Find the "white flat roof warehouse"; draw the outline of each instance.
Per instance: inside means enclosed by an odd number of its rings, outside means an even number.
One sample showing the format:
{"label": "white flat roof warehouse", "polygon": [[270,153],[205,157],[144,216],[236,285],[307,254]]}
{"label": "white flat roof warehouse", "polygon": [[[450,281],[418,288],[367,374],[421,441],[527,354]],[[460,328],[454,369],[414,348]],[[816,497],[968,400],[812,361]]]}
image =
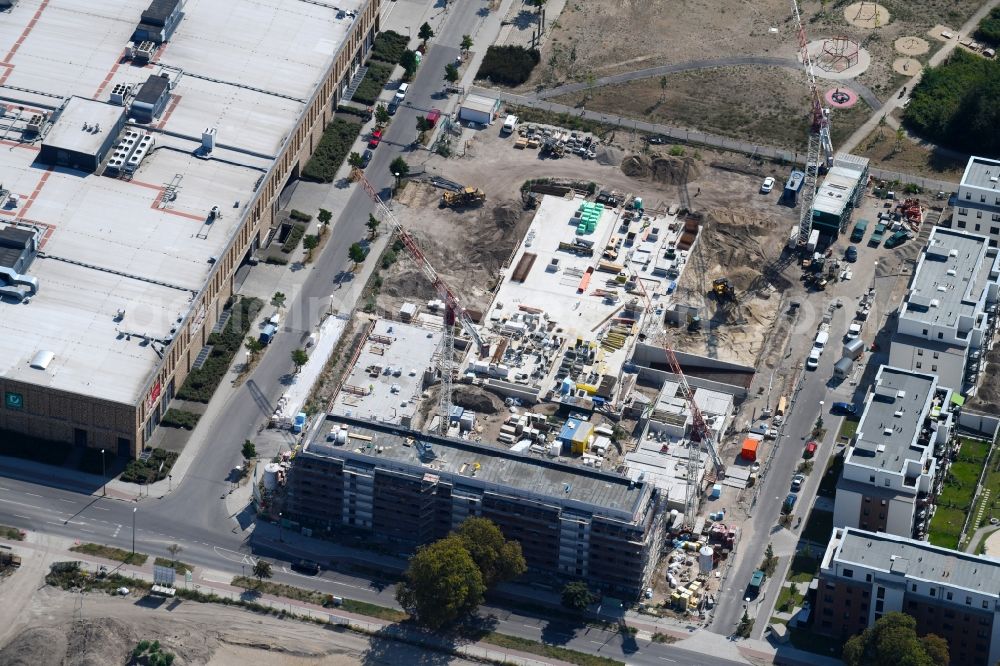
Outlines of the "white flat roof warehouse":
{"label": "white flat roof warehouse", "polygon": [[[259,183],[300,116],[355,20],[320,4],[274,0],[188,0],[176,32],[145,67],[122,57],[148,0],[89,0],[83,12],[79,0],[21,1],[0,21],[0,52],[10,50],[0,71],[0,99],[11,116],[53,111],[75,96],[58,122],[42,134],[45,142],[89,153],[99,148],[103,133],[82,131],[83,121],[110,128],[122,107],[81,103],[86,100],[105,102],[116,83],[132,84],[133,94],[151,74],[168,73],[173,85],[165,112],[150,126],[133,126],[152,133],[156,144],[130,180],[85,173],[37,162],[40,139],[14,131],[5,133],[7,149],[0,150],[0,181],[20,203],[0,210],[0,223],[34,227],[43,231],[41,253],[23,272],[38,280],[38,291],[23,303],[0,301],[0,376],[122,403],[134,403],[158,361],[163,342],[170,338],[205,283],[215,258],[224,253]],[[204,128],[217,128],[217,143],[210,160],[195,156]],[[41,350],[53,353],[45,370],[30,368],[30,360]],[[338,0],[337,8],[347,11],[363,7],[361,0]],[[217,205],[222,215],[209,223],[209,211]],[[177,194],[173,199],[162,196],[168,188]]]}

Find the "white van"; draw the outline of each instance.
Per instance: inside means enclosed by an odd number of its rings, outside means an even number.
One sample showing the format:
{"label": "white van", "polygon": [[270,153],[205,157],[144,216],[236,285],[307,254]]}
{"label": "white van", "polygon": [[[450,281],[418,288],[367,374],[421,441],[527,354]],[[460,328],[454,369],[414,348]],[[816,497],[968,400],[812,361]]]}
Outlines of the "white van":
{"label": "white van", "polygon": [[818,367],[820,358],[821,350],[815,347],[813,347],[806,361],[806,368],[809,370],[816,370]]}
{"label": "white van", "polygon": [[401,103],[405,97],[408,87],[408,83],[401,83],[398,88],[396,92],[394,97],[393,102],[397,104]]}
{"label": "white van", "polygon": [[829,333],[826,331],[820,331],[817,335],[814,342],[814,348],[818,349],[821,351],[823,350],[828,342],[829,338]]}

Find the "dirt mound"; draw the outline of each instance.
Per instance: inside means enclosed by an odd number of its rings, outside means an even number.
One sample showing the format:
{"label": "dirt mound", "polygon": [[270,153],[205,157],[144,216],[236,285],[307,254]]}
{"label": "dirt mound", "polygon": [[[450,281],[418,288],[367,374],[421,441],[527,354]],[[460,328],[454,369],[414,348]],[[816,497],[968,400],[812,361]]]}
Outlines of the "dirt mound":
{"label": "dirt mound", "polygon": [[624,174],[630,177],[643,179],[648,178],[658,182],[670,185],[678,185],[683,183],[686,175],[688,181],[695,180],[700,177],[700,172],[694,160],[690,158],[682,158],[666,156],[656,156],[652,158],[644,155],[634,155],[624,159],[621,163],[621,169]]}
{"label": "dirt mound", "polygon": [[624,158],[624,154],[622,150],[611,146],[599,146],[596,150],[595,160],[600,164],[604,166],[612,166],[622,164]]}
{"label": "dirt mound", "polygon": [[118,619],[110,618],[98,618],[91,620],[74,622],[70,627],[67,638],[67,658],[65,663],[71,666],[104,666],[108,664],[126,663],[133,649],[138,642],[138,638],[133,628]]}
{"label": "dirt mound", "polygon": [[63,631],[52,628],[43,627],[29,629],[22,632],[7,644],[0,652],[0,663],[9,666],[34,666],[42,664],[61,664],[66,656],[67,640]]}
{"label": "dirt mound", "polygon": [[519,219],[523,212],[523,208],[510,203],[506,203],[495,206],[492,212],[493,218],[497,227],[504,229],[510,229],[516,226]]}
{"label": "dirt mound", "polygon": [[452,403],[465,409],[468,409],[481,414],[494,414],[499,413],[503,405],[502,401],[497,397],[476,387],[460,386],[454,388],[452,398]]}

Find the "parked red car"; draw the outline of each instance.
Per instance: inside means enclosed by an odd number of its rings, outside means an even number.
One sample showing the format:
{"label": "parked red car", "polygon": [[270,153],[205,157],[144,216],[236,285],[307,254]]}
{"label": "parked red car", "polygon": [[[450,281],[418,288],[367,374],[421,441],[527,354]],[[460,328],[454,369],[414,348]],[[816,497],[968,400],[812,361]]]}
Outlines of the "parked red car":
{"label": "parked red car", "polygon": [[370,139],[368,143],[368,147],[372,149],[377,148],[382,138],[382,130],[377,129],[372,132]]}
{"label": "parked red car", "polygon": [[816,441],[809,441],[805,446],[803,457],[808,458],[812,458],[815,454],[818,447]]}

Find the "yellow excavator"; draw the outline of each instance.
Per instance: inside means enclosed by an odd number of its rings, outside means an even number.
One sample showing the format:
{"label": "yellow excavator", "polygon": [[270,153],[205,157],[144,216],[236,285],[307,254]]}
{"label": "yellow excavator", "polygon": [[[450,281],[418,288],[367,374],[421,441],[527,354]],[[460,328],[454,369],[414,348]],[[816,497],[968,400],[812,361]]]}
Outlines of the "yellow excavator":
{"label": "yellow excavator", "polygon": [[716,299],[720,301],[735,300],[735,291],[731,282],[726,278],[718,278],[713,281],[712,289]]}
{"label": "yellow excavator", "polygon": [[441,205],[444,207],[461,207],[477,205],[483,203],[486,198],[485,194],[481,189],[470,187],[466,187],[456,192],[444,192],[441,199]]}

